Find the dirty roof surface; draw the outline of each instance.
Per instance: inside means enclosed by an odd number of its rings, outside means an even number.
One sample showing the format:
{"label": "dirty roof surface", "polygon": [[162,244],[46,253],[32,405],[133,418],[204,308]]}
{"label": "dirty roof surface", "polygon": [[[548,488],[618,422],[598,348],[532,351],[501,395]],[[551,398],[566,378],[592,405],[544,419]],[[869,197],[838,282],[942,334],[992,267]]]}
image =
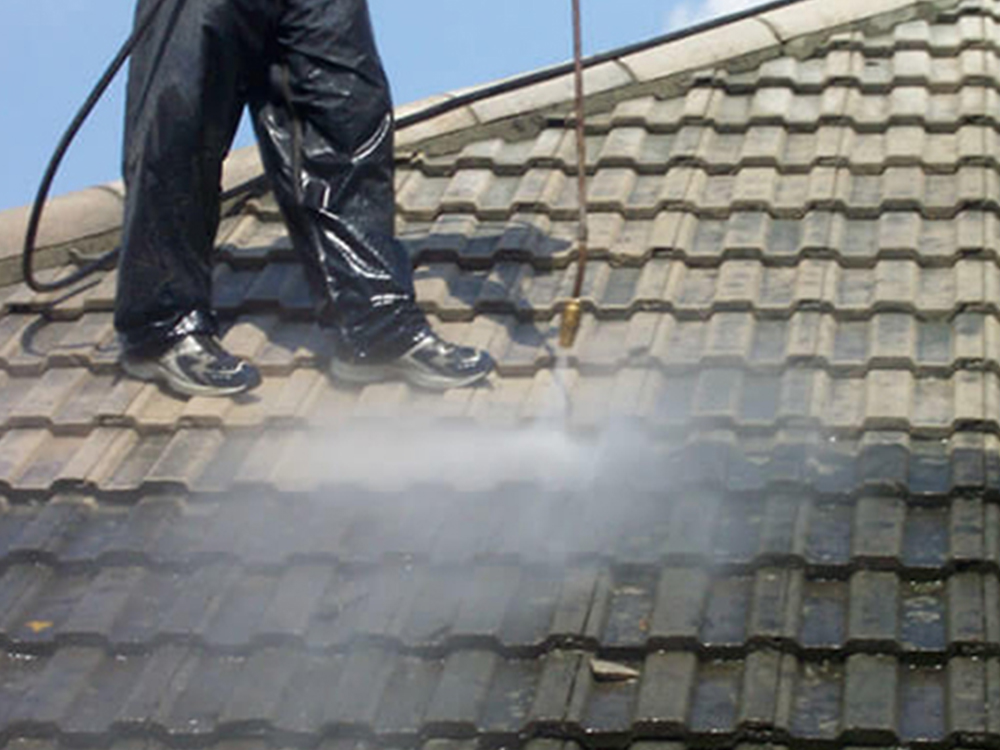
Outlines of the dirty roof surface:
{"label": "dirty roof surface", "polygon": [[533,117],[518,139],[472,130],[452,149],[430,141],[401,149],[398,175],[399,231],[415,259],[418,294],[442,335],[493,351],[500,371],[488,386],[436,396],[391,383],[355,390],[335,387],[322,371],[328,343],[313,321],[308,291],[270,197],[253,196],[223,223],[215,288],[229,347],[259,363],[267,377],[259,394],[240,400],[175,399],[119,376],[111,321],[114,275],[51,308],[18,285],[0,289],[0,641],[0,740],[19,750],[59,743],[102,747],[413,748],[692,746],[991,745],[1000,739],[1000,460],[1000,381],[996,47],[1000,2],[920,3],[924,18],[829,35],[801,58],[776,54],[760,65],[715,68],[594,106],[588,127],[592,245],[583,329],[572,351],[557,351],[558,305],[570,289],[574,210],[572,123],[557,111]]}

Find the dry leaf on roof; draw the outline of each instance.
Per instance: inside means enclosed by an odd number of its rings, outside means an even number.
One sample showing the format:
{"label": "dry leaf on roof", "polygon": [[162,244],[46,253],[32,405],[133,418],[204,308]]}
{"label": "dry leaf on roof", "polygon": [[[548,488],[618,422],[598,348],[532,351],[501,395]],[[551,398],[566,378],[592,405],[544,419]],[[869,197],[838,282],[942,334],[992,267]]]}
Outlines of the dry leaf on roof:
{"label": "dry leaf on roof", "polygon": [[640,675],[639,671],[624,664],[594,658],[591,660],[590,665],[592,673],[595,679],[599,681],[612,682],[621,682],[639,679]]}

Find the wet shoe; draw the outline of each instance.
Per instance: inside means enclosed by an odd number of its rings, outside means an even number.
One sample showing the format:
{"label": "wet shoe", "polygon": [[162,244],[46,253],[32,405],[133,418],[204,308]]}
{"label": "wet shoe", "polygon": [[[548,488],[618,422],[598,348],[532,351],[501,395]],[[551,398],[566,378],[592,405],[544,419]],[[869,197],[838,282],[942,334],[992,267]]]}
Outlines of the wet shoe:
{"label": "wet shoe", "polygon": [[226,351],[215,336],[204,334],[191,334],[181,339],[159,356],[147,357],[123,356],[121,364],[126,373],[140,380],[160,383],[173,392],[187,396],[232,396],[251,390],[260,384],[261,378],[258,370],[248,362]]}
{"label": "wet shoe", "polygon": [[385,363],[369,364],[360,364],[336,358],[331,362],[331,374],[339,381],[354,384],[369,384],[392,379],[402,379],[419,388],[442,391],[471,385],[487,377],[494,368],[494,362],[487,352],[468,347],[457,346],[444,341],[435,334],[429,333],[420,342],[397,359]]}

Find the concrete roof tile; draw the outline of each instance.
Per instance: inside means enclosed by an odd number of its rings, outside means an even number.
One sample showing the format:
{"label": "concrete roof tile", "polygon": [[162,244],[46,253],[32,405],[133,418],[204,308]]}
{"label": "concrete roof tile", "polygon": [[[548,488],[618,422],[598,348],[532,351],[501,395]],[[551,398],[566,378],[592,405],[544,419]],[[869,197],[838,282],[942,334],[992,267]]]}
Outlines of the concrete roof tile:
{"label": "concrete roof tile", "polygon": [[901,714],[904,733],[908,715],[907,706],[897,706],[900,675],[899,665],[891,658],[861,654],[857,654],[847,659],[844,682],[845,698],[842,720],[842,730],[856,741],[892,741],[900,735],[896,717]]}
{"label": "concrete roof tile", "polygon": [[396,138],[397,147],[407,148],[430,138],[437,137],[443,132],[459,131],[476,126],[480,122],[472,108],[468,106],[464,106],[452,110],[429,121],[413,124],[399,131]]}
{"label": "concrete roof tile", "polygon": [[760,55],[752,61],[758,63],[767,58],[779,40],[768,26],[756,18],[748,18],[726,28],[710,31],[673,44],[626,56],[620,61],[638,81],[648,81],[663,77],[665,71],[676,72],[695,70],[714,64],[720,60],[738,60],[745,56]]}
{"label": "concrete roof tile", "polygon": [[[536,112],[555,105],[561,105],[571,101],[573,94],[573,80],[571,75],[565,75],[528,88],[483,99],[472,104],[470,108],[479,122],[493,122],[530,112]],[[586,68],[584,80],[585,89],[591,96],[629,84],[634,80],[628,69],[616,61],[612,61]]]}

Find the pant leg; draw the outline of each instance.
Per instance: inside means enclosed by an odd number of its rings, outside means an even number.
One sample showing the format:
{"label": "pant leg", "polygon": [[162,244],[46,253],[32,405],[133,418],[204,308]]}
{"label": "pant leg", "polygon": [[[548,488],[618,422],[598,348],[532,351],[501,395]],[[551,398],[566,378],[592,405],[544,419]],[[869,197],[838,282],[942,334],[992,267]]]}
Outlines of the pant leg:
{"label": "pant leg", "polygon": [[366,0],[286,0],[278,35],[278,60],[268,93],[251,103],[262,156],[294,243],[304,261],[314,290],[320,298],[320,320],[334,329],[341,352],[359,360],[375,361],[394,358],[412,346],[427,330],[427,321],[416,305],[409,256],[394,236],[393,133],[392,108],[387,80],[375,46]]}
{"label": "pant leg", "polygon": [[[261,61],[276,16],[273,0],[165,0],[149,33],[140,41],[130,61],[123,170],[127,189],[115,321],[127,349],[137,351],[159,349],[184,333],[213,330],[215,325],[211,305],[211,255],[219,218],[219,196],[222,163],[235,132],[255,67],[265,68]],[[138,0],[137,18],[149,12],[155,0]]]}

